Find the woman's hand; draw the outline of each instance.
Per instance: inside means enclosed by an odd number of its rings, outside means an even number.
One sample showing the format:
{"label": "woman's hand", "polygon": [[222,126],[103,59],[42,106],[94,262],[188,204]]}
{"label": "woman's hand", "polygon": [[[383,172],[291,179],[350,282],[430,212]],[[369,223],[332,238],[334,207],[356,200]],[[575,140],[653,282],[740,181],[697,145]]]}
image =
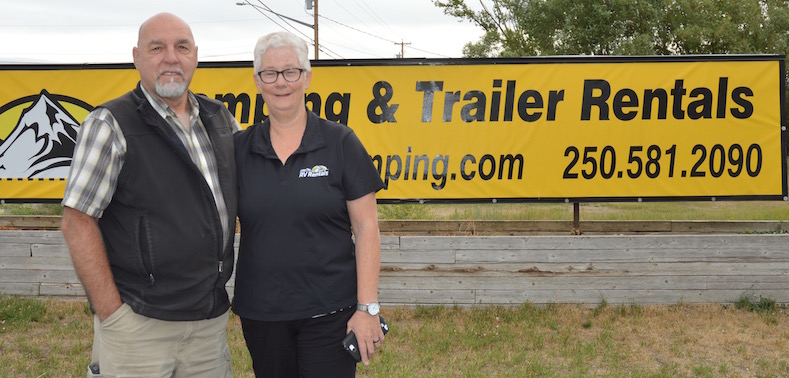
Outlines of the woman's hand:
{"label": "woman's hand", "polygon": [[348,322],[346,334],[353,330],[356,336],[363,364],[368,365],[369,361],[373,354],[382,344],[384,339],[384,335],[380,323],[379,315],[372,316],[362,311],[357,311]]}

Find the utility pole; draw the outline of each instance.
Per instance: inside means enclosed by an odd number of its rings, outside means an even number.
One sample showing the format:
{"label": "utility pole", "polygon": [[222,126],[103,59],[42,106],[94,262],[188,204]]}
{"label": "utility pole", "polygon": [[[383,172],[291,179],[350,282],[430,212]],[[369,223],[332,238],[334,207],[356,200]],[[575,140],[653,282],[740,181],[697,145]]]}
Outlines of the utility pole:
{"label": "utility pole", "polygon": [[314,32],[315,60],[319,59],[318,58],[319,45],[318,40],[318,17],[317,2],[318,0],[306,0],[306,10],[313,9],[313,1],[314,1],[314,25],[309,24],[287,16],[278,13],[271,10],[249,2],[250,1],[237,2],[236,5],[241,6],[247,5],[251,6],[261,13],[264,11],[271,13],[281,18],[283,18],[302,25],[304,26],[313,28]]}
{"label": "utility pole", "polygon": [[401,38],[401,42],[400,43],[394,42],[395,45],[400,45],[401,49],[400,59],[404,58],[404,45],[408,45],[412,44],[410,42],[408,43],[403,42]]}
{"label": "utility pole", "polygon": [[319,60],[319,42],[318,35],[319,37],[318,24],[318,0],[305,0],[306,9],[308,10],[312,9],[314,14],[314,22],[313,26],[314,30],[314,56],[315,60]]}

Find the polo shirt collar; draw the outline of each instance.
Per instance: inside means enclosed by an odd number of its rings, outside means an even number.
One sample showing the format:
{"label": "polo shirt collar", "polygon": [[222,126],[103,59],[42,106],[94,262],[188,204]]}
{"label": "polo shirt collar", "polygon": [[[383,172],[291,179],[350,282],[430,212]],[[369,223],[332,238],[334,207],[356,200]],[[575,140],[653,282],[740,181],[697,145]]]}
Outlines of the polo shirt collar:
{"label": "polo shirt collar", "polygon": [[[307,122],[303,137],[300,145],[293,154],[308,153],[325,147],[326,143],[322,133],[320,132],[319,128],[322,127],[321,120],[317,115],[305,108],[307,112]],[[266,119],[260,127],[258,136],[254,137],[251,148],[251,152],[260,154],[271,159],[278,159],[271,143],[270,119]]]}

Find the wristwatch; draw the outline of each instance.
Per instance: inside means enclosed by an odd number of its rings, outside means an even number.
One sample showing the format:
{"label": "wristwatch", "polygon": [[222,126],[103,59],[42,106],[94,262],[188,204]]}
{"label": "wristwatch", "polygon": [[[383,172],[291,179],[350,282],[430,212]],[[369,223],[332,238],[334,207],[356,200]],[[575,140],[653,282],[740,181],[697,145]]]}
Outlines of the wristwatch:
{"label": "wristwatch", "polygon": [[371,302],[373,303],[365,304],[357,304],[357,310],[367,312],[369,315],[374,316],[378,315],[380,311],[380,307],[379,303],[375,302]]}

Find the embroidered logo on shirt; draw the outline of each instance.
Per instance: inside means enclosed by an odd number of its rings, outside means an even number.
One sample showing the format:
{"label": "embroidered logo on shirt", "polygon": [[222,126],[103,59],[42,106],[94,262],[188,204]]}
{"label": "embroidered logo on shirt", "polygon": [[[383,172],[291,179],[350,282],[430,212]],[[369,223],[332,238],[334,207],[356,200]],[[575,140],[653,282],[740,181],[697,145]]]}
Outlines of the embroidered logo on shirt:
{"label": "embroidered logo on shirt", "polygon": [[314,167],[301,169],[299,172],[299,178],[307,178],[320,177],[324,177],[329,175],[329,171],[327,167],[323,165],[315,165]]}

